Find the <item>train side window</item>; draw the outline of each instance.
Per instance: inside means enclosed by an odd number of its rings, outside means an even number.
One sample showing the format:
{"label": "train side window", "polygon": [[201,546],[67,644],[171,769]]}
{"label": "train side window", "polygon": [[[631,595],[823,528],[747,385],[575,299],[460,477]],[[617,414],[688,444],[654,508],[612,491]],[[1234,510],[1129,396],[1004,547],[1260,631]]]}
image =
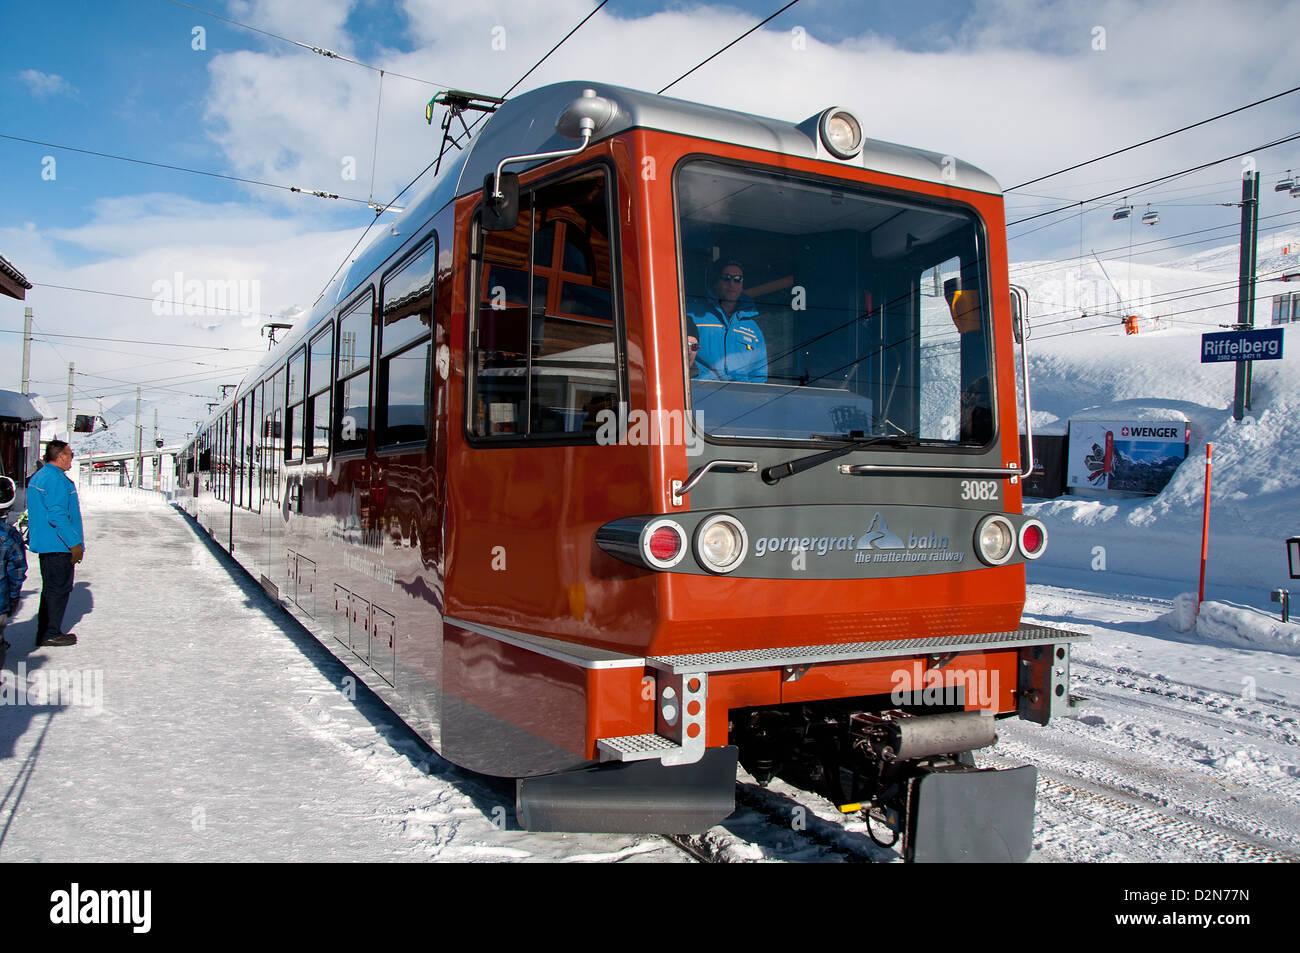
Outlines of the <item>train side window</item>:
{"label": "train side window", "polygon": [[312,340],[309,349],[309,361],[307,385],[309,397],[306,403],[306,415],[304,423],[306,456],[315,458],[328,455],[331,424],[330,409],[330,394],[332,387],[332,361],[333,327],[332,323]]}
{"label": "train side window", "polygon": [[472,391],[469,405],[471,434],[478,437],[524,437],[588,442],[596,437],[599,411],[616,408],[619,398],[618,339],[613,288],[613,258],[609,224],[607,176],[603,170],[593,170],[521,195],[520,224],[510,232],[479,233],[477,304],[474,329]]}
{"label": "train side window", "polygon": [[233,489],[232,499],[235,505],[243,507],[245,503],[245,421],[247,413],[247,396],[238,402],[233,409],[234,417],[233,436],[234,465],[233,469],[235,482]]}
{"label": "train side window", "polygon": [[303,432],[304,417],[303,404],[306,371],[305,366],[306,356],[305,349],[299,349],[290,360],[287,367],[287,386],[285,424],[285,462],[301,462],[304,445]]}
{"label": "train side window", "polygon": [[269,489],[269,499],[279,502],[278,482],[284,454],[284,434],[282,426],[286,386],[286,370],[282,368],[272,377],[267,398],[268,411],[271,421],[266,438],[267,456],[264,462]]}
{"label": "train side window", "polygon": [[223,501],[227,500],[226,483],[228,448],[226,441],[228,422],[228,414],[223,414],[218,422],[217,433],[217,466],[216,470],[217,482],[217,498]]}
{"label": "train side window", "polygon": [[334,436],[336,453],[366,449],[370,426],[370,375],[373,328],[373,291],[369,291],[339,318],[337,379]]}
{"label": "train side window", "polygon": [[247,451],[249,456],[248,507],[255,512],[260,512],[262,499],[261,476],[262,468],[261,419],[264,412],[265,394],[265,382],[260,382],[254,386],[249,398],[249,412],[247,424]]}
{"label": "train side window", "polygon": [[437,252],[436,235],[384,279],[381,291],[381,311],[376,379],[376,437],[379,446],[426,443],[429,433],[429,408],[434,281]]}

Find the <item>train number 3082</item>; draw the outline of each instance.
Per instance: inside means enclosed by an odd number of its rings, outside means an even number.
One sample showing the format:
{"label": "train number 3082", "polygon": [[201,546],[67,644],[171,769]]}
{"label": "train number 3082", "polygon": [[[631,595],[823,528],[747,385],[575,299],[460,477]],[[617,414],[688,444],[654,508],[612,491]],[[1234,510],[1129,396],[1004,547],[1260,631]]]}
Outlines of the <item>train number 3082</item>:
{"label": "train number 3082", "polygon": [[996,500],[998,496],[998,486],[997,481],[989,480],[962,480],[960,484],[962,500]]}

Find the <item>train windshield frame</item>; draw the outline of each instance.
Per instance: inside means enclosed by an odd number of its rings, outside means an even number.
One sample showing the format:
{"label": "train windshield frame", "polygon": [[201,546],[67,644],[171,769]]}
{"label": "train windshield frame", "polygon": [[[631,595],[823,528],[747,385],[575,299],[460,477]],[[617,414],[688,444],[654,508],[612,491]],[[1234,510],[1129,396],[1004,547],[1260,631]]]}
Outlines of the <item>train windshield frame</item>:
{"label": "train windshield frame", "polygon": [[733,163],[710,157],[689,157],[676,167],[674,186],[688,408],[708,439],[717,443],[808,444],[835,439],[900,438],[887,443],[972,452],[990,449],[997,435],[987,235],[982,218],[967,205],[843,181]]}

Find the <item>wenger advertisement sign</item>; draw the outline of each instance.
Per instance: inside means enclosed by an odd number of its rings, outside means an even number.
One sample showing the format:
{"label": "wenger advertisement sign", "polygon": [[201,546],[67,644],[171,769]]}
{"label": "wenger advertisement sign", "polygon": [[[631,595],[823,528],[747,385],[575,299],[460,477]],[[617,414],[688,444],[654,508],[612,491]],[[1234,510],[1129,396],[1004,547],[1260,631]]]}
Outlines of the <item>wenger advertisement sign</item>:
{"label": "wenger advertisement sign", "polygon": [[1152,494],[1160,492],[1187,456],[1190,433],[1187,423],[1179,421],[1075,421],[1070,421],[1066,484],[1071,488],[1107,489]]}

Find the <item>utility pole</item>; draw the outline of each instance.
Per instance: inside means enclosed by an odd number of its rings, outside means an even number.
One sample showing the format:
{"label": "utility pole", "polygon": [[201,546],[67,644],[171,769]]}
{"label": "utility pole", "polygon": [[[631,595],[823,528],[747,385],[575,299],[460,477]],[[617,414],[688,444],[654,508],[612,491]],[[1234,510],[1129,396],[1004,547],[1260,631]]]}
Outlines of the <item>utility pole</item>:
{"label": "utility pole", "polygon": [[26,307],[24,311],[24,330],[22,360],[22,379],[21,392],[25,395],[30,393],[30,362],[31,334],[33,315],[32,307]]}
{"label": "utility pole", "polygon": [[161,442],[158,438],[159,433],[158,424],[158,411],[156,405],[154,411],[153,434],[153,458],[155,462],[154,469],[154,490],[160,489],[162,456],[160,450],[160,446]]}
{"label": "utility pole", "polygon": [[67,390],[66,407],[66,417],[65,422],[68,441],[71,441],[73,429],[73,392],[74,362],[70,362],[69,365]]}
{"label": "utility pole", "polygon": [[141,486],[142,480],[142,464],[141,453],[142,431],[140,423],[141,399],[141,388],[137,386],[137,396],[135,414],[135,432],[136,440],[135,463],[135,487]]}
{"label": "utility pole", "polygon": [[[1243,177],[1238,317],[1235,330],[1246,330],[1254,327],[1255,272],[1256,268],[1259,183],[1259,172],[1250,172]],[[1252,363],[1248,361],[1237,361],[1236,366],[1233,413],[1235,420],[1240,421],[1251,404]]]}

